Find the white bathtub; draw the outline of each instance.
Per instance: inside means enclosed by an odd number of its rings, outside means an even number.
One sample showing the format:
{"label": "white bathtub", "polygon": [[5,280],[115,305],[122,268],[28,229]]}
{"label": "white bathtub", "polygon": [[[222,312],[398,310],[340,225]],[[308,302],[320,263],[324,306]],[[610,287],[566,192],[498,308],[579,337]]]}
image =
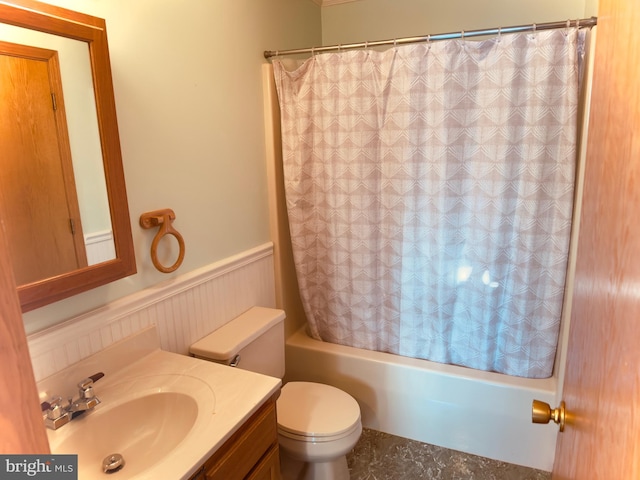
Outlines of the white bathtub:
{"label": "white bathtub", "polygon": [[356,398],[361,407],[363,426],[403,437],[498,460],[548,471],[552,469],[558,428],[554,425],[535,425],[531,423],[531,405],[534,398],[551,404],[555,402],[556,382],[554,378],[539,380],[526,379],[359,349],[317,341],[308,337],[302,328],[286,340],[286,381],[305,380],[331,384],[346,391]]}

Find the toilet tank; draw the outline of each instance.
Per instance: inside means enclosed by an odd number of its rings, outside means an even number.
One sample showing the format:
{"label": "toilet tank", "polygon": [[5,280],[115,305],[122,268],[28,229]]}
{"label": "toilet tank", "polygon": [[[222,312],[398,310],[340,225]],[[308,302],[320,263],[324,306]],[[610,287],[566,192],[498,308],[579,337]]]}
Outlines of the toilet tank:
{"label": "toilet tank", "polygon": [[253,307],[247,311],[192,345],[190,349],[191,356],[248,370],[282,379],[284,375],[284,324],[285,312],[281,310],[262,307]]}

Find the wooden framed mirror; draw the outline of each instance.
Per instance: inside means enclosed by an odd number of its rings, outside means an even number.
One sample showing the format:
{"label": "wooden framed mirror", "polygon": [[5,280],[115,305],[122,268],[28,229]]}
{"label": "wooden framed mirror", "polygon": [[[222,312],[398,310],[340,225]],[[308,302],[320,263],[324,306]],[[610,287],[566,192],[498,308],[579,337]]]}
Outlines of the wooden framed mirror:
{"label": "wooden framed mirror", "polygon": [[[0,3],[0,26],[9,29],[0,33],[0,55],[18,63],[0,63],[3,73],[10,71],[18,72],[4,84],[13,84],[17,77],[25,79],[15,97],[4,104],[16,104],[0,120],[0,133],[5,138],[17,138],[29,148],[17,147],[16,161],[28,169],[14,172],[13,178],[4,173],[4,183],[0,193],[0,216],[9,240],[9,252],[13,259],[18,292],[23,313],[136,273],[135,259],[117,123],[105,20],[33,0],[10,0]],[[104,206],[111,253],[103,260],[87,261],[81,225],[91,223],[98,215],[95,208],[73,200],[74,195],[83,197],[81,190],[104,191]],[[53,147],[44,140],[24,139],[26,130],[40,130],[40,117],[35,122],[35,97],[30,65],[43,71],[42,75],[51,85],[51,98],[45,95],[56,113],[49,128],[58,143]],[[37,206],[28,206],[25,192],[54,192],[53,181],[45,172],[44,164],[50,162],[47,151],[68,159],[67,166],[57,167],[62,172],[63,196],[69,207],[60,220],[53,220],[59,209],[45,210],[54,202],[48,197]],[[57,40],[65,41],[86,56],[87,86],[60,86],[58,94],[55,87],[69,76],[63,71],[57,74]],[[83,126],[94,124],[95,135],[84,130],[77,132],[67,131],[63,100],[69,91],[81,91],[85,98],[76,103],[90,108],[87,114],[75,112],[75,123]],[[65,235],[71,236],[73,262],[61,267],[45,265],[37,275],[31,271],[49,259],[58,260],[64,257],[59,245],[61,241],[50,236],[54,223],[64,222]],[[73,139],[84,141],[94,135],[96,140],[94,148],[100,173],[83,178],[81,162],[92,155],[73,148]],[[25,45],[12,37],[11,28],[45,36],[40,45]],[[20,215],[9,208],[11,204],[19,205]],[[82,209],[90,212],[81,219],[79,213]],[[4,153],[14,148],[3,145]],[[12,170],[3,166],[2,173]],[[30,261],[33,268],[25,267]]]}

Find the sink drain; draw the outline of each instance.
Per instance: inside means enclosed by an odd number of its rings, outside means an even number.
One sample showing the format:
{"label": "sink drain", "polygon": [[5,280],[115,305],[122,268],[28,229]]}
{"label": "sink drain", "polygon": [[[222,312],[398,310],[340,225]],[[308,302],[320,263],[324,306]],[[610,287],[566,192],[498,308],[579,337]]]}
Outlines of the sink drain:
{"label": "sink drain", "polygon": [[124,467],[125,463],[124,457],[120,453],[115,453],[107,456],[103,461],[103,472],[108,474],[115,473],[119,471]]}

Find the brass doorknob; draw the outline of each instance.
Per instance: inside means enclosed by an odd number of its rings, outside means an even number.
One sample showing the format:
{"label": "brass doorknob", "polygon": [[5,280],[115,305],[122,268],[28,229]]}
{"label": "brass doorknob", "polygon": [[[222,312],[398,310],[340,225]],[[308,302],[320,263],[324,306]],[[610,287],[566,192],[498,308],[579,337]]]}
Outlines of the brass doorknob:
{"label": "brass doorknob", "polygon": [[552,420],[559,425],[559,431],[563,433],[566,419],[565,403],[563,400],[559,407],[554,409],[551,409],[550,405],[544,402],[537,400],[533,400],[532,407],[532,423],[548,424],[550,420]]}

